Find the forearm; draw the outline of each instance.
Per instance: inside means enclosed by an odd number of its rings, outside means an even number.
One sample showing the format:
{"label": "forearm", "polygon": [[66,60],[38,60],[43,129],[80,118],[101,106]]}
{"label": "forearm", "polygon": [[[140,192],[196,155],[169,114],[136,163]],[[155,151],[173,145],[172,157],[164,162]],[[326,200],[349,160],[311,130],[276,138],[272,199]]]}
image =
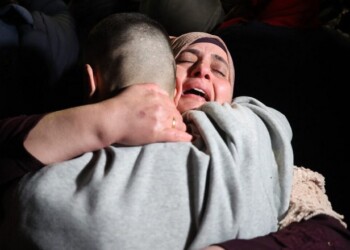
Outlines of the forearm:
{"label": "forearm", "polygon": [[[135,85],[129,88],[119,95],[104,101],[98,103],[76,107],[60,111],[54,112],[45,116],[30,132],[24,143],[25,147],[29,152],[43,163],[48,164],[69,159],[89,151],[93,151],[115,143],[126,145],[142,145],[155,142],[174,141],[189,141],[193,138],[185,132],[187,127],[183,122],[181,115],[176,109],[175,105],[163,91],[156,85],[144,84],[146,85]],[[176,127],[171,127],[172,119],[176,119]]]}
{"label": "forearm", "polygon": [[[24,143],[24,146],[29,153],[45,164],[49,164],[73,158],[83,153],[96,150],[104,147],[113,142],[111,141],[107,141],[102,124],[108,119],[106,110],[102,110],[103,106],[102,104],[92,104],[68,109],[51,113],[43,117],[38,123],[29,133]],[[118,141],[117,134],[114,138]]]}

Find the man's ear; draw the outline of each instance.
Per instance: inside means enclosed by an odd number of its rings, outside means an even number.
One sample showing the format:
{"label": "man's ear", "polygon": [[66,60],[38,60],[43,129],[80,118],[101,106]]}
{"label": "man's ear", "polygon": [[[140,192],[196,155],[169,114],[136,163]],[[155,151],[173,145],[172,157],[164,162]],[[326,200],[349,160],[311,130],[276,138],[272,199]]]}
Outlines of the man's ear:
{"label": "man's ear", "polygon": [[90,64],[86,64],[85,67],[87,76],[88,88],[88,96],[91,98],[96,91],[97,85],[97,72],[94,72],[94,71]]}
{"label": "man's ear", "polygon": [[175,106],[177,106],[182,93],[182,85],[178,80],[176,77],[176,82],[174,94],[174,100]]}

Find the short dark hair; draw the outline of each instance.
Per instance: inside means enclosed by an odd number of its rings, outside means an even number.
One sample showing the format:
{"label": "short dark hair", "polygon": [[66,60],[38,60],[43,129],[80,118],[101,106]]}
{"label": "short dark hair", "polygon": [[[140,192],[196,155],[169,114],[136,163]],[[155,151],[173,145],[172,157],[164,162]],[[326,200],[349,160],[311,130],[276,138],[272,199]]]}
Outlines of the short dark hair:
{"label": "short dark hair", "polygon": [[121,88],[134,83],[161,81],[162,82],[156,82],[169,92],[175,90],[175,63],[168,35],[164,27],[154,20],[141,13],[116,13],[105,18],[101,21],[90,31],[85,49],[85,62],[91,65],[93,69],[99,71],[105,84],[109,85],[109,90],[106,92],[114,92]]}

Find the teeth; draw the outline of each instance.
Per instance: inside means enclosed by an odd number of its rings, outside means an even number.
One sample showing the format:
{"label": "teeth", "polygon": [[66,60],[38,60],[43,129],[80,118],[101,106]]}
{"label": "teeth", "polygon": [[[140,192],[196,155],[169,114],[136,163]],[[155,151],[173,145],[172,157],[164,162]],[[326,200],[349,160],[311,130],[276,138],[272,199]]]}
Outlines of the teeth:
{"label": "teeth", "polygon": [[202,89],[194,88],[194,90],[200,92],[205,95],[205,93]]}
{"label": "teeth", "polygon": [[201,95],[205,95],[205,93],[202,89],[194,88],[190,88],[192,89],[185,90],[184,93],[185,94],[191,93],[194,94]]}
{"label": "teeth", "polygon": [[185,94],[192,94],[200,96],[206,99],[207,99],[207,95],[206,95],[205,91],[201,90],[203,89],[195,88],[190,89],[186,90],[182,93]]}

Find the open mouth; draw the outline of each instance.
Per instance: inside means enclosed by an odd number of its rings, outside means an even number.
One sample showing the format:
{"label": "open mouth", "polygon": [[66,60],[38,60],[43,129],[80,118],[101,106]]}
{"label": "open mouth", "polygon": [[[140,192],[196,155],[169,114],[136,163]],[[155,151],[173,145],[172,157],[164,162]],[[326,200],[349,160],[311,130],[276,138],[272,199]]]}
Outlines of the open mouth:
{"label": "open mouth", "polygon": [[192,88],[190,89],[189,89],[183,92],[184,95],[191,94],[199,96],[203,98],[207,101],[209,100],[209,98],[207,94],[201,89],[196,88]]}

